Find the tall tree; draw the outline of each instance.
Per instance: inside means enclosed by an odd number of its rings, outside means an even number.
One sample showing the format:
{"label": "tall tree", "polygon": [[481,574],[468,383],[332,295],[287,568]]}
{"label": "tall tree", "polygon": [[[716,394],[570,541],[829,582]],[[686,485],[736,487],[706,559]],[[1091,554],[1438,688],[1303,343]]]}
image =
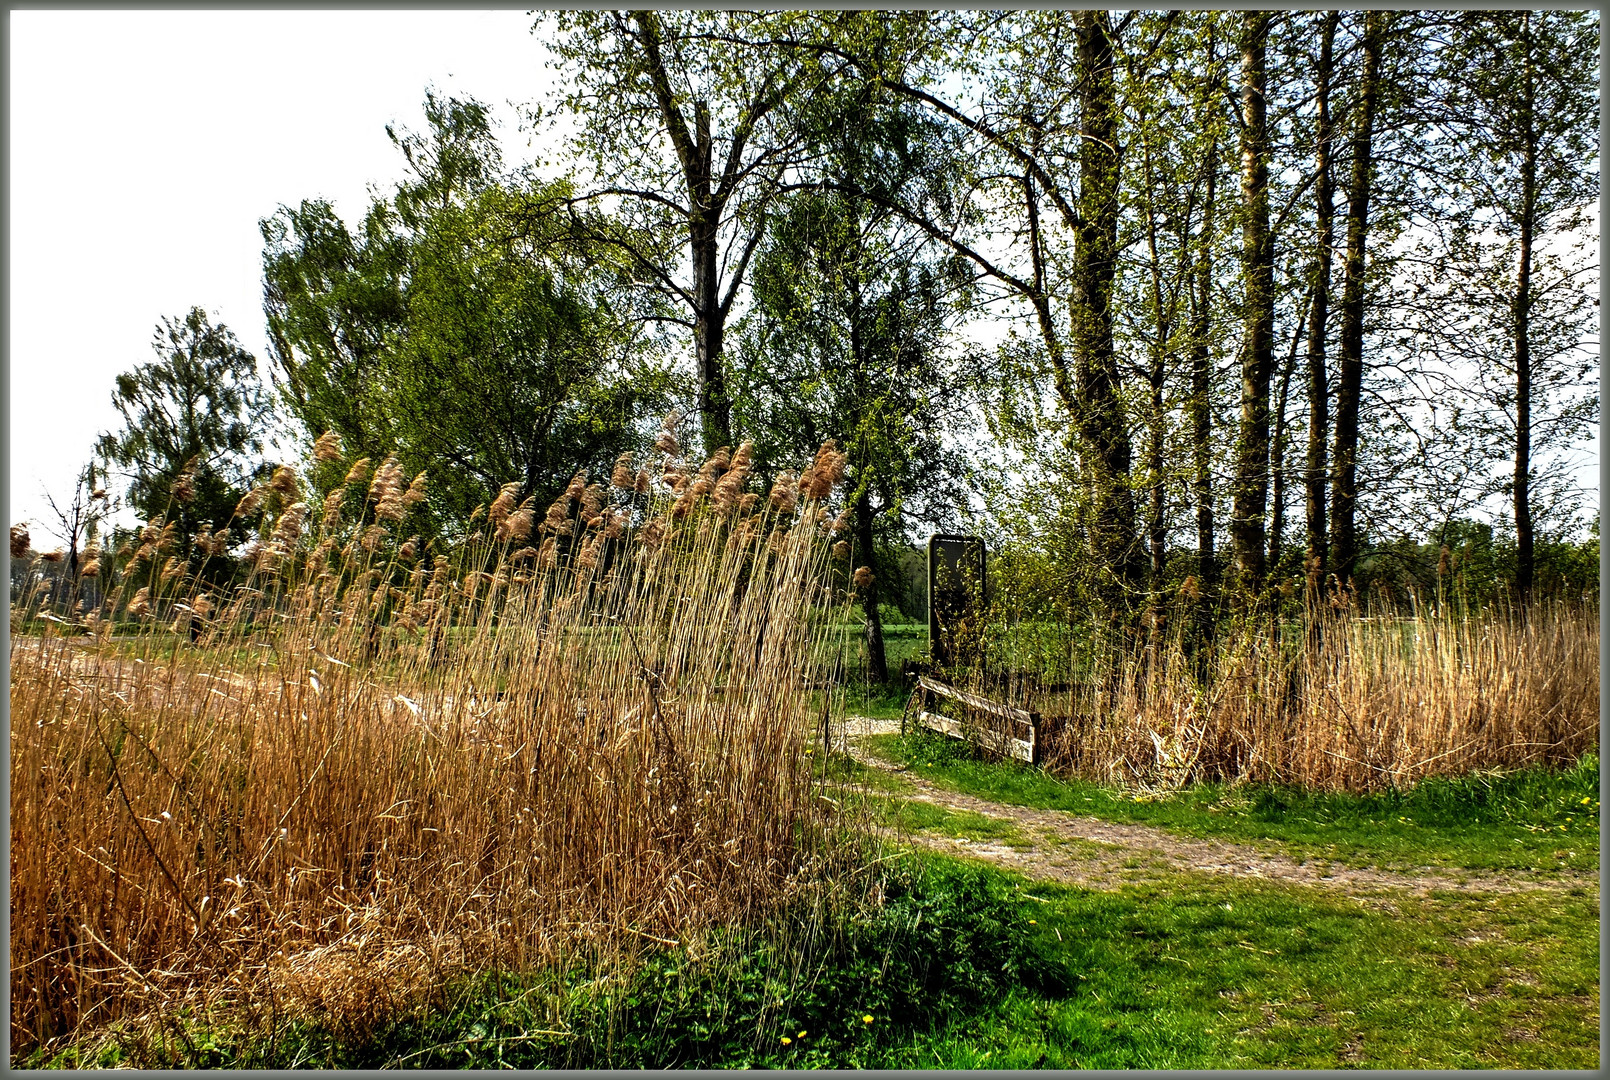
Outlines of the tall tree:
{"label": "tall tree", "polygon": [[912,103],[944,127],[947,143],[965,164],[963,196],[920,207],[888,203],[915,226],[971,263],[990,297],[1011,297],[1040,339],[1040,350],[1015,349],[1025,384],[1050,383],[1053,418],[1042,414],[1037,400],[1030,411],[1040,420],[1023,437],[1065,436],[1056,456],[1072,455],[1078,466],[1077,525],[1083,564],[1076,578],[1101,626],[1128,621],[1144,583],[1144,560],[1137,536],[1129,428],[1113,332],[1113,291],[1119,247],[1120,114],[1115,95],[1115,42],[1135,16],[1114,25],[1106,12],[1084,12],[1071,20],[1050,11],[1009,18],[968,14],[919,15],[853,12],[816,16],[816,36],[800,35],[791,47],[841,63],[848,74]]}
{"label": "tall tree", "polygon": [[1359,418],[1363,388],[1366,255],[1370,226],[1370,200],[1374,166],[1372,142],[1380,82],[1382,46],[1390,13],[1372,10],[1363,14],[1362,63],[1351,143],[1352,158],[1349,185],[1335,405],[1334,441],[1331,493],[1331,568],[1344,583],[1352,574],[1358,550],[1356,518],[1358,495]]}
{"label": "tall tree", "polygon": [[[1516,587],[1524,599],[1533,591],[1535,563],[1536,418],[1564,419],[1540,408],[1561,376],[1561,363],[1576,350],[1534,322],[1540,302],[1555,312],[1581,308],[1582,287],[1556,272],[1546,284],[1538,281],[1539,253],[1550,234],[1582,230],[1599,185],[1593,162],[1598,118],[1597,86],[1593,75],[1597,25],[1587,12],[1513,12],[1459,16],[1444,68],[1450,91],[1448,120],[1466,151],[1459,164],[1473,196],[1476,223],[1494,228],[1504,245],[1485,244],[1487,259],[1502,254],[1511,268],[1504,322],[1510,338],[1505,366],[1513,379],[1509,425],[1512,460],[1508,487],[1516,534]],[[1477,239],[1467,229],[1461,241],[1477,247]],[[1548,342],[1539,356],[1535,345]]]}
{"label": "tall tree", "polygon": [[[762,48],[747,35],[769,35],[770,16],[737,12],[562,12],[547,17],[560,35],[551,48],[569,66],[574,86],[561,103],[580,123],[575,150],[592,163],[593,175],[577,202],[611,201],[633,229],[598,232],[598,240],[617,245],[632,262],[640,280],[684,313],[673,320],[691,331],[705,452],[732,443],[731,406],[724,355],[726,327],[764,227],[764,212],[801,147],[797,129],[786,120],[787,105],[809,98],[816,76],[799,53]],[[679,249],[688,271],[675,270]]]}
{"label": "tall tree", "polygon": [[[1213,314],[1215,231],[1215,200],[1219,166],[1219,126],[1214,101],[1217,95],[1209,92],[1197,110],[1205,115],[1208,141],[1203,168],[1204,194],[1202,227],[1198,230],[1191,289],[1190,412],[1193,469],[1192,488],[1196,522],[1196,575],[1203,593],[1211,592],[1218,578],[1214,531],[1214,492],[1212,458],[1212,397],[1214,366],[1211,335]],[[1205,40],[1209,86],[1217,75],[1216,41],[1213,24],[1209,24]]]}
{"label": "tall tree", "polygon": [[1307,340],[1307,387],[1309,414],[1305,476],[1305,514],[1306,560],[1311,590],[1319,588],[1325,579],[1327,546],[1326,485],[1327,440],[1329,431],[1329,380],[1326,361],[1326,342],[1334,229],[1334,179],[1332,171],[1333,127],[1330,110],[1330,96],[1334,65],[1334,43],[1341,12],[1333,10],[1323,16],[1318,59],[1315,74],[1314,182],[1316,228],[1312,293]]}
{"label": "tall tree", "polygon": [[[820,141],[828,185],[803,187],[780,205],[755,260],[752,310],[742,324],[733,415],[758,439],[761,461],[801,460],[831,437],[848,453],[850,526],[853,557],[875,571],[855,586],[865,619],[870,678],[881,683],[889,678],[879,604],[892,595],[882,580],[897,567],[877,556],[905,540],[913,523],[944,524],[952,507],[951,491],[962,476],[963,462],[946,438],[964,430],[969,399],[948,337],[964,304],[971,275],[965,262],[934,246],[888,206],[893,200],[920,201],[919,187],[946,183],[947,163],[931,146],[932,127],[914,109],[880,109],[873,88],[849,86],[813,138]],[[844,193],[844,188],[879,190],[882,203]]]}
{"label": "tall tree", "polygon": [[[490,488],[515,480],[526,494],[550,499],[581,466],[601,470],[634,442],[633,423],[665,404],[665,379],[617,272],[617,260],[573,229],[568,184],[504,174],[486,110],[476,102],[427,97],[425,131],[390,131],[409,163],[410,175],[368,213],[360,236],[352,236],[327,207],[283,208],[264,224],[266,297],[276,362],[290,406],[312,436],[333,427],[357,453],[375,457],[395,451],[410,470],[431,472],[431,507],[445,520],[465,521]],[[593,219],[586,228],[599,232],[609,226]]]}
{"label": "tall tree", "polygon": [[[1176,525],[1172,511],[1181,503],[1189,504],[1196,479],[1192,468],[1170,468],[1176,402],[1183,403],[1188,425],[1178,439],[1195,453],[1195,390],[1187,370],[1200,342],[1204,369],[1210,367],[1211,342],[1196,327],[1198,278],[1211,260],[1211,201],[1216,190],[1219,90],[1213,86],[1220,76],[1213,50],[1184,40],[1165,44],[1179,12],[1141,16],[1132,34],[1143,46],[1124,51],[1119,105],[1129,122],[1125,191],[1121,192],[1129,235],[1136,237],[1114,288],[1142,302],[1114,305],[1122,313],[1119,352],[1140,351],[1133,363],[1146,389],[1144,408],[1132,397],[1131,412],[1144,431],[1143,472],[1147,496],[1142,516],[1149,563],[1148,582],[1151,641],[1160,641],[1164,625],[1170,533]],[[1211,440],[1210,372],[1203,371],[1204,439]],[[1211,448],[1202,446],[1202,469],[1211,470]],[[1208,534],[1211,538],[1211,494],[1209,498]],[[1175,485],[1188,489],[1176,497]]]}
{"label": "tall tree", "polygon": [[95,450],[105,461],[122,468],[129,482],[128,502],[148,519],[167,517],[180,523],[183,550],[188,558],[194,533],[205,523],[219,529],[229,521],[254,469],[248,458],[263,453],[263,436],[272,414],[270,400],[259,379],[256,362],[224,324],[213,325],[199,306],[180,318],[162,318],[155,331],[151,347],[159,358],[119,375],[111,401],[123,419],[122,430],[100,435]]}
{"label": "tall tree", "polygon": [[1079,98],[1079,180],[1070,301],[1070,338],[1073,345],[1076,391],[1074,416],[1091,496],[1089,519],[1097,597],[1107,612],[1124,612],[1141,577],[1131,476],[1131,449],[1113,338],[1113,287],[1117,265],[1120,174],[1112,24],[1106,11],[1080,11],[1075,17]]}
{"label": "tall tree", "polygon": [[1273,362],[1274,294],[1273,238],[1269,222],[1267,109],[1265,60],[1271,13],[1251,12],[1244,14],[1241,30],[1241,126],[1242,262],[1245,291],[1241,378],[1241,415],[1237,444],[1231,526],[1232,551],[1238,592],[1250,601],[1262,589],[1265,569],[1265,522],[1269,481],[1269,401]]}
{"label": "tall tree", "polygon": [[356,233],[350,232],[327,200],[305,200],[295,207],[284,206],[259,224],[265,245],[263,263],[264,312],[274,377],[290,411],[314,437],[333,428],[364,454],[379,455],[388,448],[387,423],[374,409],[370,390],[381,382],[390,350],[404,326],[405,247],[392,206],[384,200],[374,201]]}

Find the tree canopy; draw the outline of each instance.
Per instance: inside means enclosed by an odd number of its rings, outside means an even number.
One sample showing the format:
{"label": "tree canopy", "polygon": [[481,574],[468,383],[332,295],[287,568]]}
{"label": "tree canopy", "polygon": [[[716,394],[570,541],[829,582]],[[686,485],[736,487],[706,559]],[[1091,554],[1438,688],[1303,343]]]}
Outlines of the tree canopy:
{"label": "tree canopy", "polygon": [[200,528],[222,529],[231,524],[234,508],[259,466],[272,405],[258,377],[256,360],[223,324],[214,325],[204,310],[195,307],[181,318],[163,317],[153,336],[152,348],[159,359],[141,364],[118,376],[112,402],[125,421],[121,430],[101,435],[95,451],[125,475],[129,504],[148,520],[171,517],[180,523],[183,550],[189,555],[192,538]]}
{"label": "tree canopy", "polygon": [[[426,93],[421,127],[387,129],[409,173],[350,224],[319,199],[281,206],[262,221],[265,312],[277,400],[308,442],[334,430],[355,454],[431,475],[427,527],[459,530],[501,484],[541,500],[647,446],[667,409],[693,416],[706,454],[751,441],[756,469],[774,478],[831,437],[848,454],[853,542],[873,570],[942,521],[989,534],[1020,600],[1131,641],[1185,595],[1204,634],[1221,612],[1266,609],[1371,581],[1390,588],[1435,583],[1442,560],[1403,556],[1413,546],[1490,542],[1520,593],[1561,577],[1548,561],[1587,526],[1579,467],[1596,419],[1597,16],[1590,12],[573,12],[539,16],[560,88],[522,114],[533,137],[553,137],[547,162],[507,165],[494,111],[478,101]],[[197,517],[218,516],[243,479],[264,404],[239,346],[195,312],[161,331],[164,360],[123,377],[116,397],[129,426],[101,449],[128,470],[142,514],[166,507],[183,475]],[[860,589],[874,632],[881,585]]]}

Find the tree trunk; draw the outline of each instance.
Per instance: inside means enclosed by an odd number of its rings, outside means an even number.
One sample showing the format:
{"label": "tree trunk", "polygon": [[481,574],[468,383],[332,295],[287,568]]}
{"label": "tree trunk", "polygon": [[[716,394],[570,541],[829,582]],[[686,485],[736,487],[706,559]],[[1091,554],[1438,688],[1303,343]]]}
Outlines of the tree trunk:
{"label": "tree trunk", "polygon": [[1524,141],[1521,168],[1522,202],[1519,224],[1519,247],[1514,308],[1514,360],[1516,376],[1516,420],[1513,483],[1513,500],[1517,545],[1516,587],[1524,610],[1531,598],[1535,573],[1534,532],[1530,501],[1530,456],[1532,377],[1529,338],[1532,257],[1537,201],[1537,139],[1534,120],[1535,84],[1530,36],[1530,12],[1521,13],[1521,31],[1524,60],[1519,126]]}
{"label": "tree trunk", "polygon": [[693,262],[695,355],[699,381],[699,406],[705,454],[710,455],[719,446],[731,444],[730,418],[723,369],[724,320],[720,299],[718,222],[723,208],[713,199],[712,182],[713,145],[708,108],[702,100],[695,103],[694,161],[688,177],[693,213],[690,222],[690,245]]}
{"label": "tree trunk", "polygon": [[1350,184],[1338,361],[1331,513],[1332,524],[1331,569],[1343,583],[1351,578],[1357,554],[1356,508],[1357,498],[1357,459],[1362,376],[1364,285],[1372,163],[1372,130],[1378,91],[1382,32],[1386,15],[1374,10],[1365,13],[1363,45],[1364,61],[1356,125],[1353,138],[1353,158]]}
{"label": "tree trunk", "polygon": [[[1150,562],[1148,581],[1148,620],[1154,644],[1158,643],[1160,628],[1158,616],[1162,599],[1166,553],[1165,486],[1164,459],[1166,429],[1165,400],[1165,378],[1173,329],[1173,307],[1164,297],[1154,201],[1148,197],[1145,210],[1155,337],[1146,375],[1149,394],[1145,459],[1148,489],[1148,504],[1145,524]],[[1145,183],[1149,194],[1154,189],[1155,183],[1150,143],[1143,135]]]}
{"label": "tree trunk", "polygon": [[715,188],[714,147],[708,103],[702,99],[693,101],[693,131],[689,131],[661,53],[661,24],[653,11],[636,11],[630,17],[638,25],[637,41],[642,49],[646,73],[654,89],[665,132],[676,151],[687,189],[689,238],[693,275],[694,346],[702,434],[706,454],[732,441],[723,363],[725,311],[720,295],[718,227],[728,193]]}
{"label": "tree trunk", "polygon": [[1082,11],[1076,17],[1081,94],[1079,227],[1075,235],[1073,290],[1070,305],[1075,359],[1077,410],[1074,418],[1091,494],[1089,524],[1097,604],[1114,623],[1124,621],[1142,573],[1136,541],[1134,500],[1131,485],[1131,448],[1119,390],[1119,375],[1113,339],[1112,290],[1116,271],[1120,168],[1116,152],[1117,118],[1114,97],[1114,64],[1109,17],[1105,11]]}
{"label": "tree trunk", "polygon": [[1245,604],[1255,601],[1265,581],[1265,525],[1269,480],[1269,400],[1273,361],[1273,243],[1269,225],[1265,74],[1265,47],[1271,15],[1262,11],[1244,15],[1242,43],[1242,136],[1243,258],[1246,305],[1242,360],[1241,414],[1236,458],[1231,527],[1236,590]]}
{"label": "tree trunk", "polygon": [[1308,337],[1308,377],[1309,423],[1305,477],[1305,508],[1307,589],[1315,597],[1324,583],[1327,541],[1326,500],[1327,442],[1329,431],[1326,341],[1332,245],[1334,241],[1334,189],[1331,160],[1332,125],[1329,110],[1330,83],[1332,75],[1334,37],[1341,13],[1334,11],[1327,12],[1323,26],[1316,92],[1316,214],[1318,230],[1312,306],[1310,310]]}
{"label": "tree trunk", "polygon": [[1295,370],[1305,322],[1313,296],[1311,287],[1297,316],[1289,352],[1281,371],[1273,416],[1274,431],[1270,451],[1271,502],[1269,522],[1267,572],[1277,574],[1283,549],[1287,479],[1286,453],[1289,436],[1287,421],[1290,382]]}
{"label": "tree trunk", "polygon": [[[1216,136],[1208,148],[1203,219],[1192,298],[1190,419],[1192,428],[1193,470],[1192,486],[1196,512],[1197,542],[1196,568],[1199,586],[1203,594],[1209,593],[1217,583],[1217,569],[1214,551],[1214,498],[1211,449],[1212,421],[1211,399],[1213,370],[1210,344],[1214,213],[1218,156]],[[1212,45],[1210,38],[1210,65]]]}
{"label": "tree trunk", "polygon": [[[881,685],[888,681],[886,652],[879,610],[879,583],[875,574],[870,583],[856,589],[865,618],[865,635],[868,659],[868,678]],[[857,556],[869,567],[874,566],[873,513],[868,492],[863,492],[857,500],[855,507],[855,545]]]}
{"label": "tree trunk", "polygon": [[1147,448],[1147,469],[1150,482],[1147,521],[1150,578],[1149,585],[1155,601],[1163,589],[1166,554],[1165,484],[1164,471],[1164,368],[1165,352],[1159,346],[1148,374],[1150,397],[1150,425]]}

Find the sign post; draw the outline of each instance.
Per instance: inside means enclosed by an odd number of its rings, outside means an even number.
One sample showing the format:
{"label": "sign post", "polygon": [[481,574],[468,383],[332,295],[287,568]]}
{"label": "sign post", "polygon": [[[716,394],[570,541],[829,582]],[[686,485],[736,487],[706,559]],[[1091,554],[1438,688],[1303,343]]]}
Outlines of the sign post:
{"label": "sign post", "polygon": [[936,534],[930,537],[927,550],[929,635],[931,656],[936,667],[966,666],[978,660],[985,594],[985,545],[980,537],[949,534]]}

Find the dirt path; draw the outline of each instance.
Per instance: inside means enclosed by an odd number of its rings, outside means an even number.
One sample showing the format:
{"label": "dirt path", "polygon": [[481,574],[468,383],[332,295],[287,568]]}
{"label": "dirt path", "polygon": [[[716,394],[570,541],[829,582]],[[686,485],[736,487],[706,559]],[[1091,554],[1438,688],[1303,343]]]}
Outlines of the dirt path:
{"label": "dirt path", "polygon": [[835,734],[835,742],[864,765],[899,774],[914,789],[904,797],[1011,822],[1027,843],[980,842],[914,833],[905,839],[945,852],[985,859],[1030,876],[1095,889],[1110,890],[1183,871],[1214,873],[1329,888],[1352,895],[1405,891],[1423,897],[1434,891],[1505,893],[1539,889],[1562,890],[1578,886],[1598,891],[1598,876],[1563,874],[1545,877],[1515,872],[1500,878],[1455,870],[1382,871],[1313,860],[1299,862],[1287,856],[1242,844],[1184,837],[1153,827],[1004,804],[941,788],[866,752],[859,743],[867,735],[897,732],[900,722],[851,716]]}

